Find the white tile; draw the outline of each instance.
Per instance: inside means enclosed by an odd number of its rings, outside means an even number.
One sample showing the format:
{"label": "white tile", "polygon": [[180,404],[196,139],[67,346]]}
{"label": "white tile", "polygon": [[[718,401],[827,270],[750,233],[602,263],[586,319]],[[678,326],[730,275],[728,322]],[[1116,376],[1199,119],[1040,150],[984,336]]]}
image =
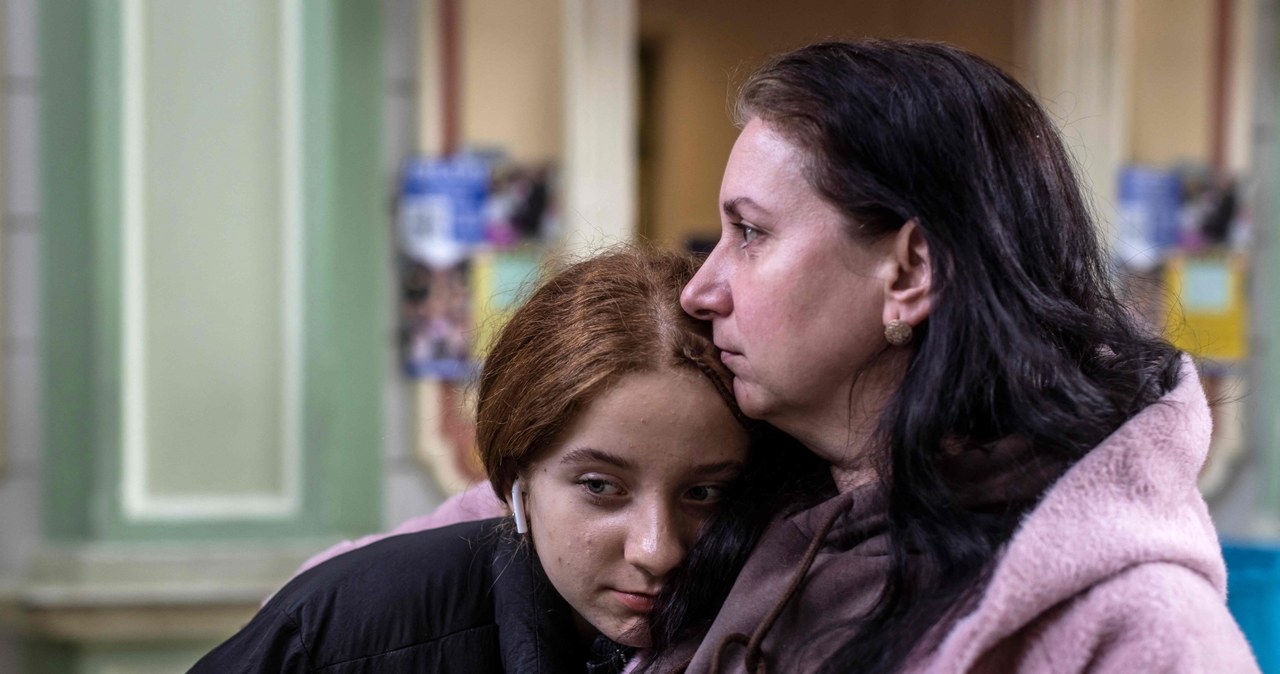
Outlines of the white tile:
{"label": "white tile", "polygon": [[26,216],[38,214],[40,199],[38,95],[34,92],[9,92],[4,98],[5,112],[5,149],[6,209],[8,214]]}
{"label": "white tile", "polygon": [[8,475],[0,480],[0,575],[12,575],[22,572],[27,560],[40,542],[39,521],[41,499],[38,479],[34,476],[19,477],[15,475]]}
{"label": "white tile", "polygon": [[25,472],[28,466],[34,467],[39,459],[42,434],[40,411],[39,357],[35,349],[19,349],[6,353],[4,365],[4,393],[6,421],[5,451],[10,466],[16,471]]}
{"label": "white tile", "polygon": [[20,215],[11,213],[7,215],[5,225],[10,231],[22,231],[35,232],[39,230],[40,222],[39,216],[34,214]]}
{"label": "white tile", "polygon": [[1224,538],[1248,538],[1258,535],[1254,529],[1258,511],[1259,482],[1266,477],[1266,471],[1258,469],[1255,453],[1245,454],[1240,464],[1235,467],[1222,491],[1209,501],[1211,516],[1220,536]]}
{"label": "white tile", "polygon": [[398,364],[393,364],[384,380],[383,387],[383,453],[389,464],[410,459],[412,454],[412,438],[414,430],[412,402],[412,395],[404,379],[399,373]]}
{"label": "white tile", "polygon": [[411,79],[415,77],[417,66],[417,30],[418,24],[416,0],[384,0],[383,5],[385,30],[384,51],[384,81]]}
{"label": "white tile", "polygon": [[383,506],[385,529],[391,529],[407,519],[431,512],[438,506],[443,499],[440,491],[423,471],[413,466],[402,465],[404,470],[390,470],[384,479]]}
{"label": "white tile", "polygon": [[38,67],[37,0],[5,0],[1,9],[3,13],[5,75],[10,77],[33,78],[38,77]]}
{"label": "white tile", "polygon": [[39,232],[27,230],[8,230],[3,233],[2,243],[3,247],[3,292],[5,335],[12,345],[22,348],[37,342],[39,335],[39,303],[40,289]]}
{"label": "white tile", "polygon": [[416,103],[412,96],[388,93],[383,96],[383,138],[384,142],[383,155],[386,166],[387,175],[391,185],[399,184],[395,179],[406,157],[413,153],[416,142]]}

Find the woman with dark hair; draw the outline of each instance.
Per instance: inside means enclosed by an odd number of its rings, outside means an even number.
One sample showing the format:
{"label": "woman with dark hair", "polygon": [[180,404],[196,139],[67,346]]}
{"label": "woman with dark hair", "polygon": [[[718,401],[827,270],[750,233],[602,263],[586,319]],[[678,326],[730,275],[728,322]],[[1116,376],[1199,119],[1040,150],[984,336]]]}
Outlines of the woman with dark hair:
{"label": "woman with dark hair", "polygon": [[709,631],[684,606],[714,571],[732,526],[701,539],[684,571],[665,587],[661,611],[655,617],[658,672],[686,665],[689,672],[1040,672],[1257,671],[1248,647],[1225,607],[1225,571],[1214,528],[1194,482],[1207,452],[1211,422],[1192,362],[1163,340],[1143,333],[1114,295],[1095,228],[1060,136],[1032,96],[1012,78],[973,54],[936,43],[868,40],[817,44],[775,57],[747,80],[737,101],[738,137],[720,188],[723,235],[682,296],[685,311],[710,323],[741,410],[792,435],[829,464],[833,487],[775,519],[756,546]]}
{"label": "woman with dark hair", "polygon": [[627,665],[635,649],[649,646],[648,618],[655,597],[705,524],[723,506],[734,502],[734,486],[743,472],[777,482],[787,469],[774,459],[777,443],[749,451],[750,437],[727,386],[727,378],[705,325],[680,310],[679,291],[695,272],[696,262],[687,255],[626,249],[576,264],[548,279],[512,316],[487,356],[479,384],[476,442],[495,495],[514,510],[512,518],[491,519],[385,538],[336,556],[305,571],[278,592],[246,627],[199,662],[193,672],[539,672],[617,672]]}

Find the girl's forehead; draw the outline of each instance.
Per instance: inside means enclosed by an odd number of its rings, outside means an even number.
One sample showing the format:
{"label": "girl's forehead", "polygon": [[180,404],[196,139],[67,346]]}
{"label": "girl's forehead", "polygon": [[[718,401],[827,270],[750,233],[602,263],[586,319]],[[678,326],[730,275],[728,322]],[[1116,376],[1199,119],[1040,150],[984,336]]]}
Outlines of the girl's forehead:
{"label": "girl's forehead", "polygon": [[701,466],[737,462],[745,458],[749,438],[718,389],[700,372],[678,369],[626,374],[587,404],[573,419],[550,452],[540,462],[544,468],[595,465],[637,472],[672,472],[698,470]]}

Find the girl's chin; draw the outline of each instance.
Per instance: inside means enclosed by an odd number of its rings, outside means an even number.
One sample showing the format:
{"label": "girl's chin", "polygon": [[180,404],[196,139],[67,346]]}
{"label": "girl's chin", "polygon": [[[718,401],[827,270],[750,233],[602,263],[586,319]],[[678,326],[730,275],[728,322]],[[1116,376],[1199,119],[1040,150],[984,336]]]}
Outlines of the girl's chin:
{"label": "girl's chin", "polygon": [[613,642],[625,646],[636,648],[648,648],[651,642],[647,622],[643,620],[633,620],[617,629],[602,633]]}

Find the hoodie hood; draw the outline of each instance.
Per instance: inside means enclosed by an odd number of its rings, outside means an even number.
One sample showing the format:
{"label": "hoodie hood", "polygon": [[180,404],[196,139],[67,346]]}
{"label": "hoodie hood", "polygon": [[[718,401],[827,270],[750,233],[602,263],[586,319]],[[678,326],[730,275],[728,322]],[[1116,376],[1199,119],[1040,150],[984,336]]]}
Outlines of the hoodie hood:
{"label": "hoodie hood", "polygon": [[924,658],[945,665],[940,671],[966,671],[990,649],[1061,604],[1135,565],[1157,562],[1181,566],[1203,577],[1218,595],[1225,598],[1226,574],[1218,539],[1196,481],[1207,456],[1212,426],[1206,399],[1193,363],[1185,355],[1179,384],[1160,400],[1137,414],[1067,471],[1028,515],[1010,541],[974,609],[952,626],[937,649]]}

